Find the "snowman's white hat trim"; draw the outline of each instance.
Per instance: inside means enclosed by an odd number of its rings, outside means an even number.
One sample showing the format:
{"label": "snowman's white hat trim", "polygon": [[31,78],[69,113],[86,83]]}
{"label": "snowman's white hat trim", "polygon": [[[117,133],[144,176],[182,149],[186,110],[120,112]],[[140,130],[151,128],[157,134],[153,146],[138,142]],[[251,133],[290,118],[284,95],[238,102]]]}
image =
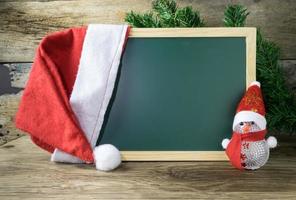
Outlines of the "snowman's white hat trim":
{"label": "snowman's white hat trim", "polygon": [[250,121],[254,121],[260,128],[262,130],[266,129],[266,125],[267,123],[265,117],[258,113],[251,111],[240,111],[235,115],[233,123],[233,131],[235,127],[235,126],[241,122]]}

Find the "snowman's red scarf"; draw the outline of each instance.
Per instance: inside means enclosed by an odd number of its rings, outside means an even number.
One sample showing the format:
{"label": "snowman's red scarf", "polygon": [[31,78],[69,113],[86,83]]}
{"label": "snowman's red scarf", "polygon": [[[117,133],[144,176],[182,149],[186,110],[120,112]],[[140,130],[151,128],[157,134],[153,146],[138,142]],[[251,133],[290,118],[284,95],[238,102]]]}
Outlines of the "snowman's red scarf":
{"label": "snowman's red scarf", "polygon": [[226,153],[230,161],[233,166],[239,169],[243,169],[243,167],[241,163],[241,150],[242,142],[245,141],[256,141],[263,140],[265,137],[267,131],[266,130],[262,130],[262,131],[255,132],[251,132],[243,134],[237,132],[233,132],[233,134],[229,144],[228,145],[226,151]]}

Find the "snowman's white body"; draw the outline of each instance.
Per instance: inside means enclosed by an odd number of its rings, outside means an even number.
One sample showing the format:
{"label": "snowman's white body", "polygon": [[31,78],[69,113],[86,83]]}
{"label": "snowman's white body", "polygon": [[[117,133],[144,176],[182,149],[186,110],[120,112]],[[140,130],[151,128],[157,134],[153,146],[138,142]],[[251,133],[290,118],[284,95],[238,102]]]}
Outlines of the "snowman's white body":
{"label": "snowman's white body", "polygon": [[[233,132],[241,134],[251,134],[260,131],[266,130],[266,124],[264,104],[260,88],[260,83],[254,80],[250,85],[247,91],[238,106],[236,115],[235,115],[233,123]],[[269,158],[270,148],[275,148],[277,145],[277,141],[275,137],[271,136],[266,139],[254,141],[242,141],[240,150],[240,158],[241,164],[243,168],[248,169],[254,170],[259,168],[266,164],[266,163]],[[227,138],[222,141],[222,147],[226,150],[228,145],[231,141]],[[234,149],[231,149],[231,153],[233,153]],[[235,152],[235,155],[237,155],[239,152]],[[236,149],[237,148],[237,144],[235,144]],[[236,156],[235,159],[239,159]]]}
{"label": "snowman's white body", "polygon": [[[267,161],[269,157],[269,147],[265,139],[258,141],[243,141],[241,147],[241,160],[242,166],[246,169],[253,169],[251,170],[257,169],[263,166]],[[253,132],[259,131],[261,130],[259,126],[255,123],[253,122],[250,129]],[[244,134],[244,132],[241,125],[236,125],[235,130],[241,134]]]}
{"label": "snowman's white body", "polygon": [[269,157],[269,147],[266,140],[265,139],[263,140],[257,141],[251,142],[253,141],[245,141],[242,143],[241,150],[241,160],[242,166],[246,169],[250,169],[252,170],[257,169],[263,166],[268,161]]}
{"label": "snowman's white body", "polygon": [[[253,170],[257,169],[265,165],[269,158],[270,150],[270,148],[272,148],[276,147],[277,143],[276,137],[270,136],[267,140],[263,139],[264,140],[254,141],[243,141],[241,145],[241,163],[243,167],[243,168]],[[234,132],[235,131],[241,134],[245,134],[242,128],[242,125],[237,124],[234,128]],[[255,123],[253,123],[250,129],[250,132],[254,132],[259,131],[261,130],[259,126]],[[223,139],[222,144],[223,148],[226,149],[230,141],[229,139]],[[243,122],[243,124],[245,123],[247,122]]]}

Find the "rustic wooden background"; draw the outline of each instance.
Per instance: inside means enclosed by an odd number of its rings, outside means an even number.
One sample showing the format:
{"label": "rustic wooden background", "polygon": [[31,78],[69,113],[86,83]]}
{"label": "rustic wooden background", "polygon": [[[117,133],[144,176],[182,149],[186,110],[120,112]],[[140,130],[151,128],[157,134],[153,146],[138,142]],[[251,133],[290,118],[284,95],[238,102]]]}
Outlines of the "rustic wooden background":
{"label": "rustic wooden background", "polygon": [[[124,19],[125,13],[131,10],[142,12],[147,11],[151,6],[151,0],[109,0],[85,1],[81,0],[51,1],[23,0],[0,0],[0,106],[0,145],[5,143],[13,139],[20,137],[22,133],[14,128],[12,121],[17,108],[20,97],[29,73],[35,50],[42,37],[51,32],[69,27],[86,25],[90,23],[123,23]],[[296,44],[295,40],[296,36],[296,0],[195,0],[181,0],[177,1],[180,6],[185,6],[190,5],[194,8],[199,10],[202,16],[205,20],[207,26],[223,26],[222,18],[225,7],[230,3],[240,3],[247,7],[251,13],[248,18],[247,22],[247,26],[251,26],[260,27],[265,36],[279,45],[282,50],[282,65],[286,78],[288,86],[296,93]]]}

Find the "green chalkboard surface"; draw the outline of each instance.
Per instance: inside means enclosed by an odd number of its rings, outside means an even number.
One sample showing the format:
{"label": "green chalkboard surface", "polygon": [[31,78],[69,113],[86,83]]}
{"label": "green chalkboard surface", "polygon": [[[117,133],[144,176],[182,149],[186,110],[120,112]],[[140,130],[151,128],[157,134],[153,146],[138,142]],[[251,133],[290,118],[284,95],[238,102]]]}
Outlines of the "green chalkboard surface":
{"label": "green chalkboard surface", "polygon": [[232,135],[232,123],[235,112],[236,106],[246,88],[246,75],[247,56],[246,37],[227,37],[129,37],[119,70],[115,88],[106,114],[104,123],[97,144],[111,143],[123,151],[222,151],[221,144],[222,139]]}

